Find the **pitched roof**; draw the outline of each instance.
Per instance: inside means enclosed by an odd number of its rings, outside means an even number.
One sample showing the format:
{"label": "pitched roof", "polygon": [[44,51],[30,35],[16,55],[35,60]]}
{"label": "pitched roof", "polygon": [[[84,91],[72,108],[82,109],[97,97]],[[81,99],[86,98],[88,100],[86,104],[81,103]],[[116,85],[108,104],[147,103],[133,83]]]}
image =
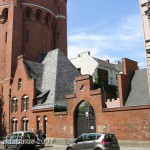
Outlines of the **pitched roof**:
{"label": "pitched roof", "polygon": [[38,91],[42,91],[41,87],[42,83],[43,74],[44,70],[44,65],[40,63],[36,62],[28,61],[26,59],[25,63],[28,70],[28,74],[29,72],[30,77],[36,79],[36,88]]}
{"label": "pitched roof", "polygon": [[115,70],[119,72],[122,72],[122,64],[115,64],[109,63],[103,60],[96,58],[93,57],[99,64],[100,67],[105,67],[106,68]]}
{"label": "pitched roof", "polygon": [[36,87],[39,92],[39,96],[38,94],[37,97],[45,95],[42,93],[47,93],[44,91],[49,91],[49,93],[45,101],[42,106],[36,106],[32,109],[36,109],[54,107],[55,105],[59,106],[58,105],[62,106],[66,105],[66,94],[71,92],[74,82],[74,78],[80,74],[78,71],[59,49],[56,49],[49,52],[44,56],[42,61],[38,62],[36,62],[26,61],[27,68],[31,77],[35,79],[36,81]]}
{"label": "pitched roof", "polygon": [[147,69],[143,69],[135,71],[135,73],[131,82],[131,90],[127,99],[126,104],[125,102],[125,107],[130,106],[148,105],[150,105],[150,99],[149,95],[148,84]]}

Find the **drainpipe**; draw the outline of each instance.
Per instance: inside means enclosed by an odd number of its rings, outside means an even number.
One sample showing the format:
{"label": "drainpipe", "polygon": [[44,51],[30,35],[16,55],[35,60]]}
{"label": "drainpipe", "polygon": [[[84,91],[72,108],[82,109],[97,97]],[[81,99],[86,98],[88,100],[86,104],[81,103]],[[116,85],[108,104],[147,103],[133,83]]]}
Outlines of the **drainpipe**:
{"label": "drainpipe", "polygon": [[10,135],[10,105],[11,93],[11,89],[9,89],[9,95],[8,93],[9,103],[8,116],[8,132]]}

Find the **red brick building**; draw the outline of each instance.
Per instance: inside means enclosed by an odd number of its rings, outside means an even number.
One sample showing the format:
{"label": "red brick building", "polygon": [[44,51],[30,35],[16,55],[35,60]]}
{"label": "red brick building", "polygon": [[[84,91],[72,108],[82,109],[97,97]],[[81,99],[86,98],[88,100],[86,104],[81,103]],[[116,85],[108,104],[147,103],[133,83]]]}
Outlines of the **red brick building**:
{"label": "red brick building", "polygon": [[[114,132],[120,140],[128,140],[149,141],[150,137],[150,100],[148,92],[147,77],[146,70],[138,70],[137,62],[125,58],[122,60],[123,68],[123,74],[118,74],[118,83],[119,95],[116,105],[116,100],[106,100],[106,92],[100,89],[94,90],[91,76],[87,75],[81,77],[76,69],[65,56],[67,56],[66,6],[66,0],[60,0],[44,1],[38,0],[34,1],[22,0],[5,0],[0,2],[0,39],[2,39],[0,42],[0,78],[1,84],[0,93],[1,97],[0,120],[1,131],[0,135],[6,136],[5,135],[14,131],[23,130],[29,130],[33,131],[39,129],[46,133],[47,137],[58,138],[73,138],[85,132]],[[56,49],[58,46],[62,51]]]}
{"label": "red brick building", "polygon": [[[52,105],[52,101],[46,104],[41,102],[43,96],[46,96],[46,92],[41,95],[36,97],[35,92],[36,85],[37,79],[31,78],[31,72],[37,73],[35,69],[31,70],[31,62],[26,61],[21,55],[18,59],[18,63],[16,71],[13,82],[11,86],[11,92],[10,105],[11,109],[10,116],[10,128],[11,132],[19,130],[29,130],[33,131],[37,129],[40,129],[46,133],[47,137],[56,138],[72,138],[76,137],[82,133],[89,132],[111,132],[115,133],[120,140],[129,140],[148,141],[150,132],[149,126],[150,106],[143,101],[142,99],[142,103],[138,105],[134,104],[130,106],[126,106],[129,100],[125,101],[123,94],[125,95],[126,86],[122,82],[124,77],[124,80],[130,76],[131,72],[137,70],[137,63],[133,61],[127,59],[123,59],[124,69],[125,74],[118,75],[119,87],[119,99],[120,107],[116,106],[115,101],[110,101],[112,108],[107,108],[105,97],[105,91],[99,89],[93,90],[92,76],[87,75],[83,76],[79,76],[75,78],[75,91],[71,94],[67,94],[67,111],[61,109],[63,107],[57,107],[57,105]],[[62,101],[57,101],[60,97],[57,97],[56,103],[54,103],[62,106]],[[55,53],[53,50],[50,54]],[[58,60],[62,60],[59,57]],[[139,99],[135,100],[139,102]],[[55,108],[60,108],[59,110]],[[142,82],[144,82],[142,78]],[[36,65],[37,68],[37,62]],[[52,81],[51,84],[52,87]]]}
{"label": "red brick building", "polygon": [[66,17],[67,19],[66,12],[66,0],[50,0],[44,1],[38,0],[34,1],[30,0],[0,0],[0,59],[0,78],[1,96],[4,100],[3,105],[4,105],[3,110],[3,114],[1,118],[3,117],[3,124],[8,132],[10,127],[9,119],[10,115],[9,109],[9,100],[11,97],[11,87],[16,69],[17,63],[17,57],[20,55],[24,55],[27,60],[36,61],[39,57],[47,52],[56,48],[60,48],[67,57],[67,26]]}

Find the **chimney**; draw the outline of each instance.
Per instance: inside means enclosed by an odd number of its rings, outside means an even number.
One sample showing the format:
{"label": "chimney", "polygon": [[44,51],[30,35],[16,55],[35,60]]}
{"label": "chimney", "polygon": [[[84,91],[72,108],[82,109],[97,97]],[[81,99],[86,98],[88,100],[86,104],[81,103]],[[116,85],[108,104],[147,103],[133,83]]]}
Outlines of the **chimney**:
{"label": "chimney", "polygon": [[109,59],[108,59],[106,60],[104,61],[108,63],[109,63]]}
{"label": "chimney", "polygon": [[115,64],[121,64],[121,61],[115,61]]}

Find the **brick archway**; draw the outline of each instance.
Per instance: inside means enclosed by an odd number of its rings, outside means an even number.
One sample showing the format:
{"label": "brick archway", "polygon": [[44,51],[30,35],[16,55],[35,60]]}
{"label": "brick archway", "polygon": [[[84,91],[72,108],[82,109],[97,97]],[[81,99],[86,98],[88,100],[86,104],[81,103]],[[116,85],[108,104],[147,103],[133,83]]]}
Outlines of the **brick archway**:
{"label": "brick archway", "polygon": [[81,101],[77,106],[74,112],[74,121],[75,137],[77,137],[83,134],[84,133],[92,133],[96,132],[95,114],[93,107],[88,102],[84,100],[85,101]]}
{"label": "brick archway", "polygon": [[[69,94],[67,95],[68,105],[68,117],[69,135],[70,137],[74,137],[74,138],[78,136],[76,128],[77,128],[76,123],[77,125],[77,117],[76,119],[77,112],[76,112],[80,104],[84,101],[85,101],[90,104],[94,112],[94,121],[96,125],[95,124],[94,131],[92,132],[97,132],[98,130],[99,114],[102,110],[102,94],[100,89],[94,90],[92,88],[92,77],[88,75],[84,75],[86,76],[80,76],[75,78],[75,82],[76,90],[74,94]],[[91,125],[91,128],[93,128],[93,125]]]}

